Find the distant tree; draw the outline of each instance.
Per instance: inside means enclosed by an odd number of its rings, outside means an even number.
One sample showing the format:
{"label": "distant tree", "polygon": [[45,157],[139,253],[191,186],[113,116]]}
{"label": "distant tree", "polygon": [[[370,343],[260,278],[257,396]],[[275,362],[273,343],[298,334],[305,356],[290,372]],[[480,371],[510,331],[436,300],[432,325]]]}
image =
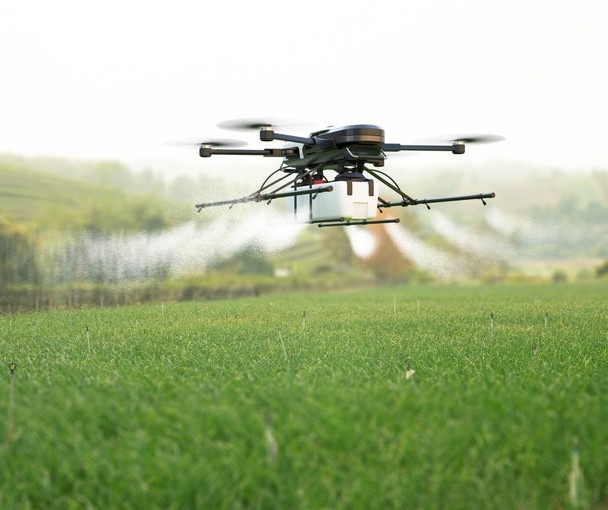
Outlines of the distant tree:
{"label": "distant tree", "polygon": [[104,161],[95,165],[94,169],[92,171],[92,179],[100,184],[126,190],[132,190],[135,186],[133,176],[128,167],[116,161]]}
{"label": "distant tree", "polygon": [[557,270],[553,273],[552,278],[552,282],[555,283],[566,283],[568,280],[568,275],[562,270]]}
{"label": "distant tree", "polygon": [[169,217],[160,200],[152,196],[137,197],[129,196],[121,192],[117,191],[115,195],[89,199],[90,200],[79,205],[79,216],[76,221],[80,230],[99,233],[147,231],[148,232],[159,231],[174,224]]}
{"label": "distant tree", "polygon": [[38,283],[40,279],[41,273],[36,254],[36,242],[29,232],[24,227],[20,227],[12,225],[5,220],[0,220],[0,289],[11,284],[34,283]]}
{"label": "distant tree", "polygon": [[592,173],[592,177],[593,177],[600,190],[602,191],[604,199],[608,202],[608,171],[604,170],[605,171],[596,171]]}
{"label": "distant tree", "polygon": [[354,258],[350,243],[346,234],[342,228],[326,228],[322,233],[321,245],[323,249],[330,253],[332,258],[332,266],[347,267],[351,267],[353,264]]}
{"label": "distant tree", "polygon": [[242,274],[251,274],[274,275],[274,267],[264,256],[253,249],[249,248],[235,255],[229,259],[216,263],[211,269],[225,273]]}
{"label": "distant tree", "polygon": [[608,259],[606,259],[596,270],[596,274],[598,278],[601,278],[608,277]]}

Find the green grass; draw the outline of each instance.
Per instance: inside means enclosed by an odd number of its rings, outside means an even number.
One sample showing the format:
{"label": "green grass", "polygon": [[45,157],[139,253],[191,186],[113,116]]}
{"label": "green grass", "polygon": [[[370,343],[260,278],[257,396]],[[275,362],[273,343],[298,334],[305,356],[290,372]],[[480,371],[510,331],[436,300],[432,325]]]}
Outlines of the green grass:
{"label": "green grass", "polygon": [[[0,361],[5,368],[0,389],[0,421],[5,419],[4,440],[0,449],[0,508],[160,508],[164,509],[203,508],[605,508],[608,503],[608,288],[601,284],[585,286],[403,287],[352,293],[302,294],[226,301],[32,313],[0,317]],[[17,362],[16,376],[10,380],[8,362]],[[582,475],[574,477],[577,454]],[[569,495],[573,475],[576,495]]]}

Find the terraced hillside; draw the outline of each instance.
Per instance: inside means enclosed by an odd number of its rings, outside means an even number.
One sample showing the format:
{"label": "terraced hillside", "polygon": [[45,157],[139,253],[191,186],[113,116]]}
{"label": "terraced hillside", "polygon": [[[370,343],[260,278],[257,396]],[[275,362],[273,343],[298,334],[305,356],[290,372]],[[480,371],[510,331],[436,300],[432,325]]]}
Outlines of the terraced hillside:
{"label": "terraced hillside", "polygon": [[33,170],[25,164],[0,162],[0,217],[11,223],[29,226],[34,229],[73,230],[86,230],[108,232],[115,231],[156,230],[161,229],[171,224],[171,219],[164,213],[159,198],[154,201],[145,196],[136,196],[109,186],[59,176],[53,173]]}

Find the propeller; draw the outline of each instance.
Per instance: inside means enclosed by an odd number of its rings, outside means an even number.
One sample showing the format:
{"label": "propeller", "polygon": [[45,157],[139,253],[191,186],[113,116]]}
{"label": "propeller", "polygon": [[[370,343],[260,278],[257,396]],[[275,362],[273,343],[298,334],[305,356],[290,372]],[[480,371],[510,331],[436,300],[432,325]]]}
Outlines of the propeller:
{"label": "propeller", "polygon": [[233,147],[242,147],[248,144],[244,141],[232,139],[216,138],[202,141],[196,140],[185,140],[166,142],[170,145],[177,145],[181,146],[185,145],[190,146],[207,146],[217,148],[223,147],[228,148]]}
{"label": "propeller", "polygon": [[469,134],[453,137],[450,141],[457,142],[463,142],[468,144],[473,143],[492,143],[501,141],[506,138],[500,135],[490,134]]}
{"label": "propeller", "polygon": [[220,122],[217,126],[223,129],[237,131],[256,131],[266,127],[270,127],[278,129],[287,128],[302,128],[312,124],[292,119],[280,118],[270,118],[249,118],[233,119]]}
{"label": "propeller", "polygon": [[430,140],[426,139],[424,140],[445,143],[454,143],[461,142],[466,144],[485,143],[492,143],[501,141],[505,139],[503,136],[492,134],[468,134],[464,135],[461,135],[431,138]]}

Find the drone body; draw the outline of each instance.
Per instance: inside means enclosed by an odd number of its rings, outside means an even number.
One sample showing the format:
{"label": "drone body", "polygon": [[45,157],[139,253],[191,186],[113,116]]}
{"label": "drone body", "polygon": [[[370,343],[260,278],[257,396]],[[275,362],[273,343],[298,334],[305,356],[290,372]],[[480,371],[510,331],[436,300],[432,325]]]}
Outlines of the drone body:
{"label": "drone body", "polygon": [[[210,206],[229,205],[253,201],[272,201],[279,198],[286,199],[288,212],[296,222],[316,223],[319,227],[394,222],[399,219],[377,219],[377,213],[388,207],[425,204],[429,208],[429,203],[479,199],[485,204],[484,199],[495,197],[494,193],[416,200],[405,194],[399,186],[390,176],[378,169],[384,166],[387,152],[416,151],[444,151],[460,154],[465,153],[465,143],[497,141],[503,138],[493,135],[470,136],[453,139],[449,143],[434,145],[405,145],[385,142],[384,130],[378,126],[365,124],[332,127],[313,132],[307,137],[278,133],[271,122],[250,120],[238,120],[221,123],[219,127],[238,130],[259,129],[260,140],[267,143],[276,140],[286,142],[282,148],[256,149],[236,149],[237,142],[224,140],[199,143],[199,155],[206,158],[216,154],[231,155],[252,155],[283,158],[280,167],[267,178],[259,189],[247,196],[231,200],[197,204],[198,211]],[[379,196],[381,184],[399,195],[402,200],[392,202]],[[277,174],[283,174],[278,178],[273,178]]]}
{"label": "drone body", "polygon": [[337,180],[331,183],[331,191],[314,196],[317,191],[327,187],[325,183],[298,186],[296,189],[311,190],[310,194],[286,198],[287,214],[298,222],[309,222],[342,221],[347,222],[371,220],[377,216],[378,192],[379,187],[373,179],[351,180]]}

